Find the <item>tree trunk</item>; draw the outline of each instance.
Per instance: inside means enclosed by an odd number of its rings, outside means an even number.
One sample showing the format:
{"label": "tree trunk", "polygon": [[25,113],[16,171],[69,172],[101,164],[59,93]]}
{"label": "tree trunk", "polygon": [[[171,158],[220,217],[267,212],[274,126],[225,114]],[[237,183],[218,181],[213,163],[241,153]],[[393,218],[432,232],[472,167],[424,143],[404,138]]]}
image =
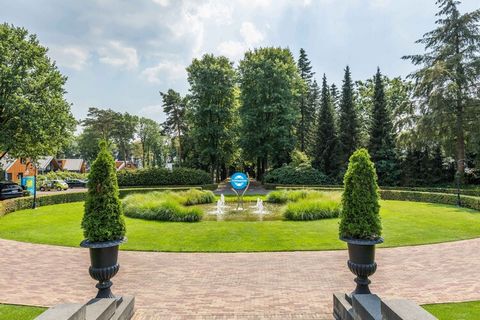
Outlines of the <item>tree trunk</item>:
{"label": "tree trunk", "polygon": [[462,181],[464,176],[465,170],[465,147],[464,126],[463,128],[464,120],[463,108],[461,104],[457,107],[456,122],[456,152],[457,170],[457,174]]}

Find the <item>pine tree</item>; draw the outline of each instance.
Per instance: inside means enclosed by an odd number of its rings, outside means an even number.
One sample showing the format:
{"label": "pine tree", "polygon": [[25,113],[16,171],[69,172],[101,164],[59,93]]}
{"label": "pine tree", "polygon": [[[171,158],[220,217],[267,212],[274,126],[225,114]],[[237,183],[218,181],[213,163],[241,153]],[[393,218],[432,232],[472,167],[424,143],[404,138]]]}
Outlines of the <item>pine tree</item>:
{"label": "pine tree", "polygon": [[305,153],[312,159],[315,157],[316,140],[317,130],[316,130],[318,123],[318,119],[320,111],[319,109],[320,105],[319,101],[320,99],[321,92],[316,79],[314,79],[311,86],[310,91],[309,102],[312,116],[312,120],[308,132],[308,134]]}
{"label": "pine tree", "polygon": [[330,87],[330,94],[332,102],[333,109],[334,111],[334,115],[337,114],[340,108],[340,97],[338,89],[336,85],[334,84],[333,83]]}
{"label": "pine tree", "polygon": [[423,100],[414,116],[422,115],[421,119],[416,123],[420,134],[432,136],[436,141],[445,141],[448,148],[455,140],[455,155],[457,166],[457,176],[463,177],[465,169],[466,142],[471,141],[470,137],[478,133],[478,123],[480,119],[480,108],[478,102],[478,84],[480,80],[480,69],[479,65],[480,57],[480,9],[468,13],[460,14],[458,7],[461,1],[453,0],[436,0],[440,10],[436,15],[438,18],[436,22],[437,28],[425,34],[422,39],[416,42],[425,45],[425,52],[417,55],[410,55],[402,58],[410,60],[414,65],[421,67],[410,75],[415,79],[415,95]]}
{"label": "pine tree", "polygon": [[378,180],[380,185],[393,185],[397,184],[399,175],[398,166],[395,148],[395,139],[391,116],[388,109],[385,97],[384,86],[379,67],[374,78],[374,94],[372,114],[372,122],[370,130],[370,139],[368,148],[377,170]]}
{"label": "pine tree", "polygon": [[342,93],[340,102],[339,131],[339,159],[343,165],[346,165],[351,154],[356,150],[359,145],[359,126],[353,96],[353,84],[349,67],[347,65],[345,72],[342,88]]}
{"label": "pine tree", "polygon": [[304,152],[307,148],[309,133],[312,127],[312,124],[314,120],[314,105],[312,105],[310,97],[312,93],[312,80],[314,73],[311,71],[312,67],[305,51],[303,48],[301,48],[298,63],[298,67],[300,75],[304,83],[304,85],[299,96],[299,102],[300,118],[297,127],[298,142],[300,151]]}
{"label": "pine tree", "polygon": [[332,103],[326,77],[324,73],[323,77],[320,104],[320,111],[318,121],[316,146],[316,150],[313,164],[315,167],[331,177],[335,177],[338,172],[338,162],[337,158],[338,146],[338,142],[335,129],[335,123],[333,113]]}

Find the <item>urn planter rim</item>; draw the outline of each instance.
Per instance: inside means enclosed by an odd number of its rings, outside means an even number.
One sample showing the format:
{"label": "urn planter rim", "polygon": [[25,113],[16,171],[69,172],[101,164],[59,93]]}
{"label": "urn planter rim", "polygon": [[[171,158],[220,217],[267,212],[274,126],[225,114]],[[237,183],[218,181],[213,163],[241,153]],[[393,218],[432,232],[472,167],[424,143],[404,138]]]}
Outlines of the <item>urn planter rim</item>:
{"label": "urn planter rim", "polygon": [[81,247],[86,248],[92,248],[96,249],[101,248],[107,248],[117,246],[126,242],[127,242],[127,237],[123,237],[122,239],[98,242],[92,242],[87,239],[83,240],[80,244]]}
{"label": "urn planter rim", "polygon": [[373,239],[359,239],[344,237],[340,237],[340,241],[341,240],[348,243],[348,244],[361,245],[373,245],[380,244],[384,242],[384,238],[380,237]]}

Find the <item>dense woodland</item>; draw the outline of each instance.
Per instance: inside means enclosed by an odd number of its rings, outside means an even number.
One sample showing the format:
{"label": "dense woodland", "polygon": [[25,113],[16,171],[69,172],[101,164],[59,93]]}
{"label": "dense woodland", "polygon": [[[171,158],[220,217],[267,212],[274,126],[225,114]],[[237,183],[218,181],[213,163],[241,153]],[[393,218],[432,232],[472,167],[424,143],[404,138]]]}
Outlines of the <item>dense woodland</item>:
{"label": "dense woodland", "polygon": [[[480,184],[480,10],[460,14],[457,0],[439,0],[436,28],[417,40],[425,47],[424,53],[402,57],[412,62],[412,73],[407,77],[387,77],[378,67],[369,79],[355,79],[355,66],[338,66],[344,76],[341,84],[330,83],[326,74],[316,73],[305,50],[301,48],[297,59],[289,49],[273,47],[257,48],[247,52],[237,66],[225,57],[208,54],[194,60],[187,68],[189,91],[185,96],[172,89],[159,93],[167,119],[162,123],[109,109],[90,108],[86,119],[80,121],[84,131],[78,136],[72,135],[72,118],[68,111],[57,114],[59,124],[63,115],[64,137],[55,145],[28,151],[30,156],[55,151],[60,156],[78,156],[92,161],[98,152],[97,140],[106,139],[112,151],[120,160],[138,159],[144,167],[163,167],[168,161],[176,166],[204,169],[217,181],[224,179],[234,170],[245,170],[260,180],[269,172],[276,169],[314,172],[323,176],[325,183],[341,183],[350,155],[361,146],[368,149],[376,166],[380,185],[427,185],[450,184],[457,178],[471,184]],[[9,86],[2,82],[0,106],[0,150],[21,155],[13,140],[6,141],[12,131],[9,108],[2,107],[15,100],[14,94],[8,95]],[[12,38],[29,43],[25,30],[2,24],[1,42]],[[65,80],[58,74],[56,79],[60,89]],[[57,99],[58,109],[65,108],[64,102]],[[59,73],[53,65],[52,73]]]}

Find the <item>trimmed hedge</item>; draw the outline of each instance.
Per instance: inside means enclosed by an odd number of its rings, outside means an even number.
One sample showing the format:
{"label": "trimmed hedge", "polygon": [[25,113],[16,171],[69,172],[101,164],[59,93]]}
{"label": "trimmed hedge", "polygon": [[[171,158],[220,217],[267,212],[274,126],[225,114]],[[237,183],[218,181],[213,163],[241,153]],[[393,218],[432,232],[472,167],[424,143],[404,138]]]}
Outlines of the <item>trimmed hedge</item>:
{"label": "trimmed hedge", "polygon": [[118,181],[119,186],[158,186],[175,185],[179,186],[192,185],[208,185],[212,183],[210,175],[206,172],[198,169],[181,168],[177,168],[170,170],[163,168],[150,168],[152,169],[128,170],[123,170],[117,173]]}
{"label": "trimmed hedge", "polygon": [[[383,200],[395,200],[406,201],[423,202],[444,204],[453,205],[457,205],[457,195],[453,194],[443,193],[433,193],[413,191],[391,190],[380,190],[380,195]],[[460,198],[462,207],[468,208],[480,211],[480,197],[476,197],[461,195]]]}
{"label": "trimmed hedge", "polygon": [[318,185],[327,184],[331,182],[329,178],[324,174],[322,172],[311,167],[299,167],[295,168],[290,166],[286,166],[269,171],[266,173],[264,178],[264,182],[268,184],[288,184],[299,185],[316,184]]}

